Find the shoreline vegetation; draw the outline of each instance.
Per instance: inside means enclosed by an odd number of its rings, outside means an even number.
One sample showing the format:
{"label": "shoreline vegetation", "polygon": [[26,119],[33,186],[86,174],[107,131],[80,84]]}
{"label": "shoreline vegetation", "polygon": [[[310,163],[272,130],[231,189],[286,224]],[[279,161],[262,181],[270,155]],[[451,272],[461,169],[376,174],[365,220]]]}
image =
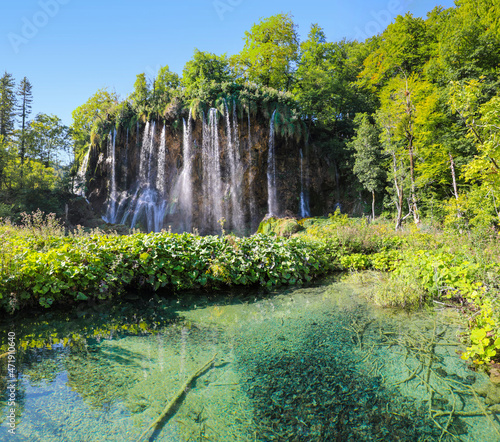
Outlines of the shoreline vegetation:
{"label": "shoreline vegetation", "polygon": [[220,235],[202,236],[195,234],[156,233],[106,234],[98,230],[88,231],[80,228],[68,234],[54,216],[38,212],[24,216],[22,225],[16,225],[4,220],[0,227],[0,235],[2,239],[1,262],[0,309],[10,313],[39,306],[47,308],[57,305],[73,307],[79,303],[112,300],[132,291],[157,292],[162,295],[185,290],[199,289],[208,292],[233,286],[273,288],[284,285],[299,285],[333,272],[344,272],[358,281],[371,283],[365,295],[379,306],[415,309],[433,306],[457,308],[468,321],[469,333],[462,337],[468,349],[461,356],[477,367],[484,367],[494,376],[500,366],[500,348],[498,295],[500,288],[499,236],[494,229],[463,232],[440,230],[424,223],[395,232],[390,221],[381,219],[371,223],[365,218],[350,218],[338,211],[328,217],[297,220],[270,218],[262,222],[257,233],[246,238],[225,233],[223,221]]}

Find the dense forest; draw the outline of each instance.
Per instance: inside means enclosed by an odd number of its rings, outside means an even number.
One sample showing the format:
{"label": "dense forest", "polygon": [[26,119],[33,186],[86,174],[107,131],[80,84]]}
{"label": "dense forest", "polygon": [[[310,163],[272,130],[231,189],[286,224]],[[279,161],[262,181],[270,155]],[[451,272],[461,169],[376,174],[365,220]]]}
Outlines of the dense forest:
{"label": "dense forest", "polygon": [[[497,92],[500,39],[498,24],[499,10],[495,1],[462,0],[452,9],[435,8],[423,19],[408,14],[397,17],[381,34],[363,41],[329,42],[320,25],[313,23],[305,40],[299,42],[298,29],[291,14],[281,14],[263,19],[245,33],[243,51],[230,57],[196,50],[180,76],[164,66],[152,80],[143,73],[137,76],[132,94],[123,100],[110,90],[100,90],[73,112],[73,123],[69,129],[55,116],[40,114],[31,119],[31,83],[24,77],[17,88],[11,75],[5,72],[0,84],[0,188],[3,193],[26,189],[71,190],[70,184],[90,146],[100,141],[113,125],[134,128],[138,120],[181,118],[189,109],[197,119],[211,107],[222,108],[224,98],[236,101],[238,108],[269,119],[273,109],[277,109],[276,124],[280,135],[304,140],[327,163],[345,195],[332,195],[333,199],[362,198],[367,213],[394,217],[397,229],[405,219],[419,223],[423,218],[460,228],[498,225],[499,165]],[[59,151],[74,149],[74,163],[68,168],[59,164]],[[3,203],[1,215],[22,211],[23,207]]]}

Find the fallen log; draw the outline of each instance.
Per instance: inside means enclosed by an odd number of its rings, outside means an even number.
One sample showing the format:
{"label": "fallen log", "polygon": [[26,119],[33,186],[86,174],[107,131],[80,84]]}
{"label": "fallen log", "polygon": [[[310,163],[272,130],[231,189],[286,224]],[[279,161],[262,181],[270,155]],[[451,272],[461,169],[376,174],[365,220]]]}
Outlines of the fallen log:
{"label": "fallen log", "polygon": [[150,431],[152,429],[156,430],[161,423],[168,418],[177,402],[181,399],[186,392],[192,382],[207,370],[214,361],[217,355],[216,353],[212,358],[187,379],[185,383],[181,387],[176,394],[170,401],[164,409],[160,416],[142,433],[137,442],[140,442]]}

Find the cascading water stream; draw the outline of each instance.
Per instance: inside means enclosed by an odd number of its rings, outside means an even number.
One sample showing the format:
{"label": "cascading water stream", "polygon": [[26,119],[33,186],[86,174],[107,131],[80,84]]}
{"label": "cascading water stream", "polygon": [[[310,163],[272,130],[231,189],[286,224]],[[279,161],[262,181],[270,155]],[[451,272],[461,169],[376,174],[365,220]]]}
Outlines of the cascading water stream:
{"label": "cascading water stream", "polygon": [[150,122],[148,121],[144,130],[142,143],[140,151],[139,172],[139,182],[141,186],[146,185],[148,177],[147,175],[148,171],[149,159],[149,149],[150,141],[149,143],[150,131]]}
{"label": "cascading water stream", "polygon": [[183,120],[183,167],[176,186],[177,190],[175,193],[178,195],[178,203],[182,218],[182,222],[184,231],[190,232],[192,229],[193,192],[192,183],[192,154],[191,150],[192,128],[191,110],[190,110],[187,123]]}
{"label": "cascading water stream", "polygon": [[217,227],[217,222],[223,217],[222,206],[223,195],[222,188],[222,175],[220,161],[220,147],[218,133],[217,109],[211,107],[209,114],[208,123],[204,116],[203,123],[202,160],[203,188],[202,187],[204,204],[203,211],[208,227],[215,230]]}
{"label": "cascading water stream", "polygon": [[235,167],[235,175],[232,184],[233,188],[231,193],[234,194],[233,209],[233,226],[237,233],[242,233],[244,230],[244,216],[243,201],[244,203],[243,194],[243,187],[244,169],[240,152],[240,148],[239,129],[238,124],[236,103],[233,99],[233,111],[232,115],[233,127],[233,147]]}
{"label": "cascading water stream", "polygon": [[160,144],[158,155],[157,175],[156,180],[156,186],[158,193],[158,198],[164,198],[165,194],[165,178],[166,156],[166,128],[164,123],[161,135]]}
{"label": "cascading water stream", "polygon": [[86,180],[85,178],[88,166],[89,159],[90,153],[90,146],[84,157],[81,165],[77,173],[74,184],[74,188],[73,190],[75,194],[85,197],[85,184]]}
{"label": "cascading water stream", "polygon": [[[198,122],[192,119],[191,111],[183,123],[182,144],[167,146],[168,123],[156,132],[156,121],[146,122],[142,133],[132,128],[130,142],[128,132],[118,139],[124,143],[115,151],[116,131],[107,138],[108,156],[105,163],[108,168],[108,196],[105,219],[110,222],[121,222],[131,227],[149,231],[158,231],[170,224],[176,232],[191,231],[194,225],[204,233],[213,233],[219,231],[218,220],[225,218],[229,229],[239,235],[250,229],[254,231],[259,220],[260,198],[266,198],[265,188],[259,188],[261,178],[258,167],[265,167],[267,155],[267,193],[268,213],[277,217],[280,213],[277,192],[277,176],[275,132],[277,115],[275,110],[270,120],[267,154],[265,148],[265,141],[255,137],[249,104],[247,128],[239,127],[236,103],[228,101],[224,105],[221,124],[221,112],[213,108]],[[299,211],[301,216],[308,216],[309,212],[306,171],[307,159],[301,150],[300,155],[300,200]],[[85,164],[82,164],[80,174],[83,182]],[[179,134],[173,134],[172,139],[179,139]],[[87,155],[83,162],[91,161]]]}
{"label": "cascading water stream", "polygon": [[272,115],[270,123],[270,132],[269,136],[268,157],[267,172],[268,190],[268,214],[275,217],[278,213],[277,204],[276,173],[275,148],[275,135],[274,130],[276,109]]}
{"label": "cascading water stream", "polygon": [[248,112],[248,175],[248,179],[247,186],[249,199],[250,213],[251,225],[251,229],[254,230],[254,220],[256,220],[257,215],[257,211],[255,195],[255,175],[253,163],[252,147],[251,126],[250,105],[249,103]]}
{"label": "cascading water stream", "polygon": [[306,192],[305,187],[304,167],[303,166],[304,158],[302,149],[300,149],[300,181],[301,185],[299,214],[301,218],[309,217],[310,215],[309,203]]}
{"label": "cascading water stream", "polygon": [[123,157],[122,164],[122,188],[125,189],[128,187],[128,181],[127,183],[128,173],[128,166],[127,168],[128,162],[129,140],[129,128],[127,128],[126,135],[126,140],[125,149],[122,159]]}
{"label": "cascading water stream", "polygon": [[[164,179],[158,178],[163,174],[164,178],[165,160],[165,152],[164,133],[162,133],[162,139],[157,158],[155,158],[155,143],[154,145],[156,122],[151,123],[147,123],[144,131],[142,144],[140,150],[139,179],[133,196],[130,200],[128,207],[124,212],[121,223],[125,223],[130,215],[132,216],[131,224],[131,228],[135,228],[140,219],[143,227],[149,231],[159,231],[163,226],[163,221],[165,213],[166,202],[159,193],[162,190],[157,188],[159,182],[164,183]],[[153,168],[155,163],[157,166],[157,175],[154,180]],[[163,155],[162,152],[162,144],[163,146]]]}
{"label": "cascading water stream", "polygon": [[231,120],[231,116],[226,101],[224,101],[225,106],[226,122],[227,146],[227,157],[229,165],[230,177],[230,184],[231,214],[231,224],[233,229],[237,231],[241,230],[243,226],[243,217],[242,204],[240,192],[241,187],[240,184],[241,179],[240,166],[239,144],[237,120],[234,103],[233,106],[232,123]]}
{"label": "cascading water stream", "polygon": [[154,150],[154,139],[156,123],[157,122],[153,121],[147,142],[148,142],[148,157],[147,180],[147,184],[152,188],[154,183],[152,169],[152,165],[154,162],[155,151]]}
{"label": "cascading water stream", "polygon": [[102,218],[109,223],[116,223],[117,211],[117,200],[118,198],[116,180],[116,134],[117,132],[115,128],[114,131],[109,133],[108,144],[108,156],[110,165],[109,166],[111,172],[110,187],[111,187],[108,202],[107,211],[105,217]]}

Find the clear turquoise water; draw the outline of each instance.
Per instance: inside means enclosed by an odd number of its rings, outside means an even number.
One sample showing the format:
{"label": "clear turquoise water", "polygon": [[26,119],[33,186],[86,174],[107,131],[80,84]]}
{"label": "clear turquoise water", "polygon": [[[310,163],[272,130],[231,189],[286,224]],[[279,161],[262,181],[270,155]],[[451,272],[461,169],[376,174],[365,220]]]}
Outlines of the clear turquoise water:
{"label": "clear turquoise water", "polygon": [[[454,440],[486,442],[500,440],[500,426],[495,411],[495,389],[484,375],[470,371],[457,355],[461,324],[454,312],[440,311],[412,314],[375,308],[358,295],[362,289],[340,282],[326,281],[315,287],[282,290],[271,294],[253,293],[221,293],[216,298],[194,293],[179,300],[154,298],[150,300],[131,299],[113,307],[101,306],[66,314],[49,312],[36,319],[16,318],[0,325],[0,345],[6,344],[8,331],[15,330],[18,350],[17,421],[15,437],[8,433],[6,395],[0,405],[0,441],[135,441],[159,414],[189,376],[217,353],[216,363],[195,381],[170,419],[146,440],[167,441],[422,441]],[[6,360],[0,360],[1,390],[5,392]]]}

